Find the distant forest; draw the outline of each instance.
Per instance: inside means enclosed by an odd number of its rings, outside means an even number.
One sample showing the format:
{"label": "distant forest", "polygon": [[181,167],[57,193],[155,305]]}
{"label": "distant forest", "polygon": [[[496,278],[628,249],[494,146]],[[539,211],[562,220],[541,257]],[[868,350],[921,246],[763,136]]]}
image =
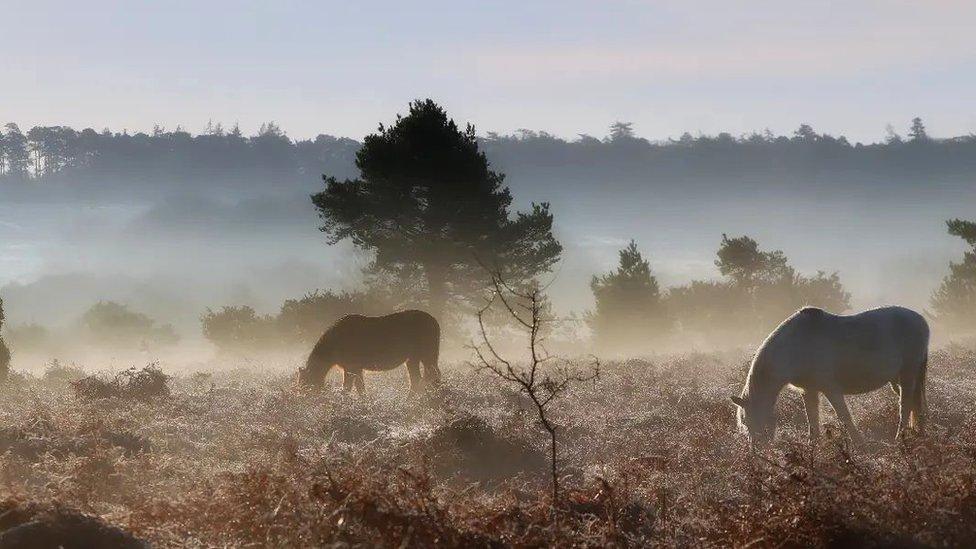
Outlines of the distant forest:
{"label": "distant forest", "polygon": [[[916,117],[903,137],[890,128],[884,142],[863,144],[819,132],[804,123],[791,136],[778,136],[768,132],[736,136],[724,132],[714,136],[685,134],[679,138],[655,142],[637,136],[630,123],[616,122],[604,138],[581,135],[570,141],[545,133],[522,129],[511,135],[486,134],[479,143],[497,169],[525,176],[539,173],[547,179],[564,175],[569,179],[623,182],[674,181],[684,178],[734,181],[736,177],[781,182],[817,180],[832,185],[859,180],[861,175],[924,184],[920,176],[949,180],[971,177],[976,169],[976,135],[939,139],[928,136],[922,121]],[[256,135],[245,137],[237,126],[227,131],[219,124],[210,124],[197,136],[182,129],[168,130],[158,127],[150,134],[72,129],[64,126],[35,127],[25,132],[11,122],[0,133],[0,183],[8,189],[51,182],[85,185],[88,191],[123,184],[129,191],[201,184],[236,187],[259,186],[265,191],[281,186],[302,191],[319,186],[321,173],[341,178],[357,176],[353,160],[362,143],[352,139],[321,134],[313,139],[293,140],[275,123],[264,124]]]}

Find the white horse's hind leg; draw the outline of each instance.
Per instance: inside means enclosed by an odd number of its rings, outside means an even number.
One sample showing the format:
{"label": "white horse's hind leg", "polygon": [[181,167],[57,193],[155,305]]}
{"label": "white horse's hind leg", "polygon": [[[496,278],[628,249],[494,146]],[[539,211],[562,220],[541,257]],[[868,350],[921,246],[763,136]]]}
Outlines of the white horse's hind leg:
{"label": "white horse's hind leg", "polygon": [[808,423],[810,440],[817,440],[820,436],[819,413],[819,392],[811,390],[805,390],[803,395]]}
{"label": "white horse's hind leg", "polygon": [[861,443],[864,439],[854,424],[848,407],[842,393],[833,391],[824,393],[828,401],[834,409],[839,419],[847,431],[853,442],[857,443]]}

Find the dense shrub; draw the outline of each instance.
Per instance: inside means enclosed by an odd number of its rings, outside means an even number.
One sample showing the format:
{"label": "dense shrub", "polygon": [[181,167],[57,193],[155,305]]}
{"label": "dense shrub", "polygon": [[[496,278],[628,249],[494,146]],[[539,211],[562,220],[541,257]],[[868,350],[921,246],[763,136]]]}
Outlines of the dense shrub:
{"label": "dense shrub", "polygon": [[274,331],[274,322],[271,317],[258,315],[253,308],[246,306],[226,306],[217,311],[207,309],[206,313],[201,317],[202,334],[211,342],[221,349],[235,349],[252,350],[277,342]]}
{"label": "dense shrub", "polygon": [[971,336],[976,328],[976,222],[955,219],[947,222],[949,234],[960,237],[969,247],[960,262],[950,262],[949,272],[932,296],[931,302],[938,321],[947,328],[955,332]]}
{"label": "dense shrub", "polygon": [[79,380],[86,377],[84,370],[75,364],[66,364],[57,359],[53,359],[46,366],[42,376],[42,381],[51,384],[68,384]]}
{"label": "dense shrub", "polygon": [[850,306],[850,295],[844,288],[837,273],[818,272],[810,277],[796,272],[782,251],[761,251],[756,241],[747,236],[731,238],[724,234],[714,263],[725,279],[718,281],[696,281],[670,289],[665,300],[669,312],[675,316],[684,337],[699,341],[712,340],[712,348],[730,344],[739,345],[759,341],[785,318],[803,306],[817,306],[834,313],[844,313]]}
{"label": "dense shrub", "polygon": [[131,310],[128,306],[110,301],[100,301],[88,309],[81,317],[80,324],[86,336],[94,343],[114,347],[146,347],[150,345],[171,345],[177,342],[178,338],[172,326],[168,324],[160,325],[146,315]]}
{"label": "dense shrub", "polygon": [[170,392],[168,385],[169,376],[163,373],[156,364],[152,364],[140,369],[130,368],[125,370],[108,379],[99,375],[91,375],[72,382],[72,386],[76,395],[85,399],[128,398],[146,400],[169,396]]}
{"label": "dense shrub", "polygon": [[36,352],[50,346],[52,342],[51,334],[49,329],[38,324],[30,323],[31,324],[11,325],[4,326],[4,338],[9,342],[10,346],[20,352]]}
{"label": "dense shrub", "polygon": [[275,320],[276,326],[285,341],[303,344],[314,344],[328,327],[344,316],[351,314],[360,314],[373,315],[387,312],[377,300],[366,293],[358,292],[337,292],[316,290],[299,299],[289,299],[284,302]]}
{"label": "dense shrub", "polygon": [[382,314],[390,311],[382,306],[380,298],[361,292],[350,292],[314,291],[301,298],[285,300],[277,315],[260,315],[250,306],[225,306],[216,311],[208,309],[201,319],[202,332],[207,339],[222,350],[252,351],[278,348],[294,345],[307,346],[315,343],[328,327],[344,316],[351,314]]}

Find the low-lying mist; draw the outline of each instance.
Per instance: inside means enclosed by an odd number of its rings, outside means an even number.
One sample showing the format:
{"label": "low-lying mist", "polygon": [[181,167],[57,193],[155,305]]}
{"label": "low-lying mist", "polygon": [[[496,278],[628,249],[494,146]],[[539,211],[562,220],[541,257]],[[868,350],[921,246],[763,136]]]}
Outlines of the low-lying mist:
{"label": "low-lying mist", "polygon": [[[945,232],[945,219],[970,216],[976,202],[966,165],[943,168],[929,160],[902,174],[890,165],[830,158],[782,159],[774,149],[760,162],[745,141],[734,143],[753,159],[746,163],[707,149],[708,141],[688,159],[681,160],[679,143],[653,144],[631,137],[609,139],[601,143],[555,141],[553,147],[589,147],[590,162],[553,160],[536,135],[482,139],[493,168],[504,172],[518,209],[543,201],[551,203],[555,235],[564,249],[548,290],[554,314],[579,324],[594,305],[589,279],[614,269],[619,250],[635,239],[663,292],[694,280],[721,280],[714,256],[724,234],[752,236],[764,250],[782,250],[798,274],[836,273],[850,296],[851,311],[892,302],[926,310],[933,291],[967,247]],[[206,357],[215,347],[202,336],[201,316],[225,306],[249,306],[259,315],[276,315],[284,302],[317,290],[364,291],[362,270],[371,260],[347,242],[329,246],[308,194],[321,189],[321,172],[354,175],[350,141],[344,140],[341,154],[316,153],[296,169],[278,158],[208,180],[202,171],[159,170],[150,177],[118,166],[94,174],[80,169],[24,181],[0,180],[0,292],[7,314],[7,330],[46,328],[60,344],[34,347],[47,359],[62,353],[85,312],[97,302],[117,302],[171,328],[178,342],[168,346],[152,345],[135,356],[160,356],[165,346],[172,355]],[[295,142],[296,155],[319,146],[326,151],[340,141]],[[707,335],[681,340],[699,347],[717,346],[721,338]],[[843,145],[851,158],[865,150]],[[297,357],[308,342],[295,343]],[[804,147],[794,141],[781,146]]]}

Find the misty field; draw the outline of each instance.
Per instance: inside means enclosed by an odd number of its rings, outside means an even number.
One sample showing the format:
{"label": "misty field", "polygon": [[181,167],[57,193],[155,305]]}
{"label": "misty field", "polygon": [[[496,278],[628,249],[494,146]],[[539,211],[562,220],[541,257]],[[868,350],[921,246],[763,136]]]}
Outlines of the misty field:
{"label": "misty field", "polygon": [[826,410],[827,436],[815,448],[808,445],[801,397],[788,392],[779,404],[780,430],[774,447],[754,455],[736,432],[729,395],[742,387],[748,356],[694,355],[603,364],[599,380],[574,388],[555,404],[553,415],[560,427],[561,472],[564,476],[563,500],[553,512],[549,500],[546,440],[529,403],[490,376],[464,364],[446,365],[443,389],[411,398],[403,370],[367,376],[367,399],[340,393],[333,377],[326,393],[306,394],[295,389],[291,372],[261,373],[249,369],[181,375],[165,380],[152,368],[78,382],[82,372],[59,364],[36,376],[15,376],[3,390],[0,406],[0,486],[3,510],[34,505],[98,516],[157,546],[293,546],[338,545],[423,546],[667,545],[688,546],[820,546],[845,543],[878,544],[970,545],[976,536],[976,353],[956,349],[934,352],[930,366],[928,435],[895,445],[897,399],[887,390],[848,399],[869,441],[863,448],[851,448]]}

